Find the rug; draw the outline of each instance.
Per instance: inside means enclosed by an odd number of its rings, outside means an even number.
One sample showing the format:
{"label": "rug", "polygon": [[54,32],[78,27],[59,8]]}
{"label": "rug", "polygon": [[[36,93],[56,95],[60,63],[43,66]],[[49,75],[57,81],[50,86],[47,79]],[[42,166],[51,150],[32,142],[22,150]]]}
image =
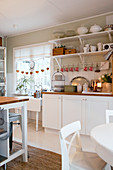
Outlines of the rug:
{"label": "rug", "polygon": [[[23,162],[22,161],[22,156],[19,157],[14,160],[10,161],[12,162],[7,163],[7,170],[61,170],[61,155],[48,151],[41,149],[36,148],[34,147],[28,146],[28,150],[29,154],[28,162],[27,163]],[[21,146],[18,144],[14,144],[14,148],[19,149]]]}

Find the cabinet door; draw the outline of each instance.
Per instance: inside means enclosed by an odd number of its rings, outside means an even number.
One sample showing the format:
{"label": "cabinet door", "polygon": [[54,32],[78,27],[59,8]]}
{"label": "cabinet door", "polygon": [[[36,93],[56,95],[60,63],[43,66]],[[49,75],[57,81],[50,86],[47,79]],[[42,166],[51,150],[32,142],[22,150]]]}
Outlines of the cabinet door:
{"label": "cabinet door", "polygon": [[84,133],[84,123],[82,121],[82,97],[76,96],[63,96],[62,103],[62,126],[69,124],[75,121],[80,121],[81,123],[81,128],[82,126],[81,133]]}
{"label": "cabinet door", "polygon": [[87,96],[86,101],[86,134],[89,135],[92,128],[101,124],[104,124],[106,121],[106,109],[110,108],[109,107],[109,100],[106,96],[105,98],[103,97],[90,97],[88,98]]}
{"label": "cabinet door", "polygon": [[61,96],[57,95],[49,95],[45,94],[44,96],[43,94],[43,102],[42,100],[43,104],[42,117],[43,123],[43,127],[55,129],[58,129],[58,131],[61,127]]}
{"label": "cabinet door", "polygon": [[2,96],[6,95],[6,48],[4,47],[0,47],[0,96]]}

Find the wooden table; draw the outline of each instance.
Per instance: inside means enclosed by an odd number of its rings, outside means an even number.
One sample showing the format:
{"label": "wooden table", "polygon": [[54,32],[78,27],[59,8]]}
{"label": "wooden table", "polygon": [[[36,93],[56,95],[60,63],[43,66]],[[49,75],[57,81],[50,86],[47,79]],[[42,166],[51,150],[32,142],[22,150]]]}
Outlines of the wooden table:
{"label": "wooden table", "polygon": [[1,139],[0,142],[0,157],[3,157],[3,159],[4,160],[0,161],[0,166],[2,166],[8,162],[12,160],[21,155],[23,155],[23,161],[26,162],[27,162],[27,101],[30,99],[26,98],[22,99],[13,97],[0,97],[0,109],[4,109],[4,114],[5,120],[7,123],[7,130],[9,130],[9,125],[8,127],[9,121],[9,109],[21,107],[22,111],[22,149],[10,155],[9,150],[9,137],[8,139],[3,141]]}
{"label": "wooden table", "polygon": [[109,123],[111,124],[104,124],[96,127],[92,129],[91,134],[91,136],[94,142],[95,146],[95,150],[98,155],[106,162],[110,165],[113,166],[113,123]]}

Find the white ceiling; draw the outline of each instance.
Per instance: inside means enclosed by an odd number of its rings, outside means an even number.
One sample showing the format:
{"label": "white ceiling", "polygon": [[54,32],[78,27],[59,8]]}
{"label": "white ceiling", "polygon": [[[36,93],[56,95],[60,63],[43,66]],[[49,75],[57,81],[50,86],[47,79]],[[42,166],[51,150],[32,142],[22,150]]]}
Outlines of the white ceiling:
{"label": "white ceiling", "polygon": [[7,36],[12,35],[19,34],[32,31],[34,30],[43,29],[43,28],[52,26],[68,22],[75,20],[81,19],[83,18],[101,14],[113,11],[113,0],[0,0],[0,34],[3,36]]}

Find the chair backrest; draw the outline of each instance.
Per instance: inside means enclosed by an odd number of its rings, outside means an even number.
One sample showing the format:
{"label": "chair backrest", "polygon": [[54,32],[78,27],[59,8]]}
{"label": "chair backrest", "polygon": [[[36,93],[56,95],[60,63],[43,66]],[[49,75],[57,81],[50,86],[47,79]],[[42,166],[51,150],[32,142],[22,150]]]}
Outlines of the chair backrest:
{"label": "chair backrest", "polygon": [[[60,138],[61,149],[62,157],[62,170],[69,170],[69,158],[71,147],[73,146],[73,142],[75,139],[76,137],[77,143],[78,144],[74,145],[74,147],[80,149],[81,151],[81,143],[79,133],[80,128],[81,130],[81,126],[80,121],[75,121],[77,122],[74,122],[65,126],[62,128],[61,128],[59,136]],[[69,141],[67,141],[67,137],[69,136],[72,135]]]}
{"label": "chair backrest", "polygon": [[109,124],[110,122],[110,117],[113,116],[113,110],[106,110],[106,123]]}

